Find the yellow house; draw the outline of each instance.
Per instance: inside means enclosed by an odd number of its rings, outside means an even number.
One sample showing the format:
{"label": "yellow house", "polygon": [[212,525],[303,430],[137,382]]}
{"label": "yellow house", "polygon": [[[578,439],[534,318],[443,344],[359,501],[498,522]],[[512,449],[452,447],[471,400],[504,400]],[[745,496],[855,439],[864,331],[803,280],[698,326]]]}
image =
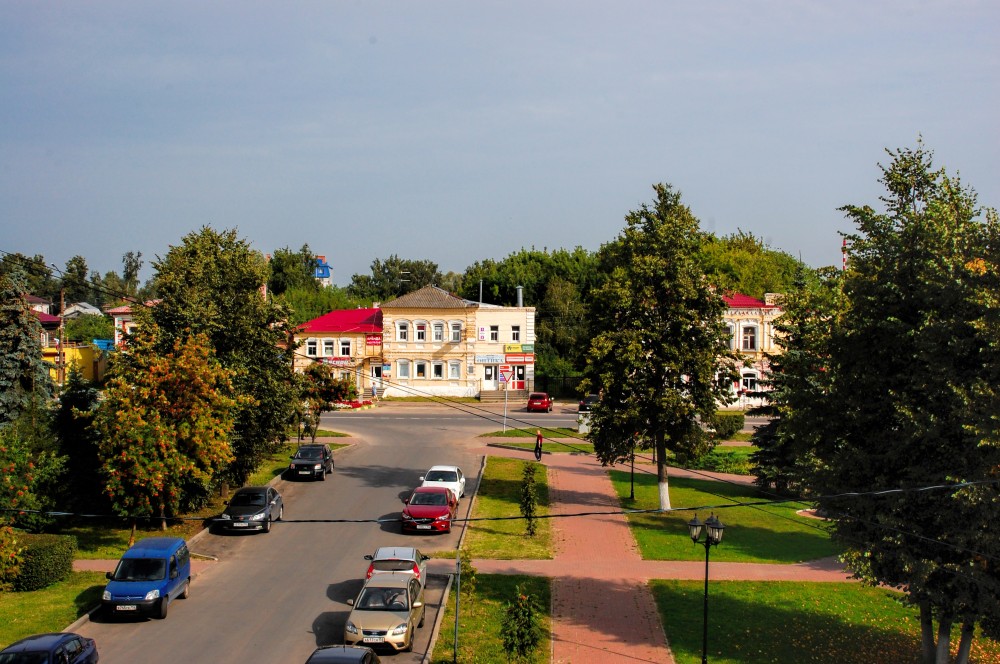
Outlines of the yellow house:
{"label": "yellow house", "polygon": [[780,347],[775,343],[774,322],[783,312],[777,302],[780,295],[768,293],[763,301],[743,294],[734,293],[722,296],[728,306],[723,318],[730,331],[730,348],[736,351],[742,360],[739,369],[740,380],[732,386],[734,393],[740,400],[745,402],[747,393],[757,391],[759,380],[769,372],[766,355],[780,353]]}
{"label": "yellow house", "polygon": [[298,345],[294,358],[294,371],[301,372],[311,363],[319,362],[331,366],[338,377],[353,382],[360,396],[370,396],[373,387],[380,390],[383,361],[382,354],[382,312],[376,308],[361,308],[357,309],[335,310],[300,325],[295,332],[294,338]]}

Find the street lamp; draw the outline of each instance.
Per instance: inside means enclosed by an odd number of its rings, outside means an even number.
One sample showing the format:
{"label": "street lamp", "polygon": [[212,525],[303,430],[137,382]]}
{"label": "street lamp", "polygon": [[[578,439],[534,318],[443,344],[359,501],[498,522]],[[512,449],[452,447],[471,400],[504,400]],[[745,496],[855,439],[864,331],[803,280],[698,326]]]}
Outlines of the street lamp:
{"label": "street lamp", "polygon": [[[697,515],[688,523],[689,533],[693,542],[702,544],[706,550],[705,565],[704,607],[703,628],[703,643],[702,664],[707,664],[708,620],[708,591],[709,569],[709,553],[711,546],[720,544],[725,526],[712,514],[705,523],[700,522]],[[705,540],[699,541],[704,528],[706,535]]]}

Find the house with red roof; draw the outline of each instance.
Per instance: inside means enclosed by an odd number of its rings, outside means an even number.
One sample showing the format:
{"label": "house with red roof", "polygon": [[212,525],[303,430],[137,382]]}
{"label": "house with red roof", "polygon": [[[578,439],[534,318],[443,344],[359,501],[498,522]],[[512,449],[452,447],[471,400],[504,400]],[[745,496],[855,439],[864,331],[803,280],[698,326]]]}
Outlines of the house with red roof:
{"label": "house with red roof", "polygon": [[359,308],[332,311],[302,324],[295,331],[294,338],[298,345],[295,355],[294,367],[297,372],[302,372],[310,363],[321,362],[334,368],[335,374],[354,383],[360,396],[370,394],[372,386],[382,387],[381,381],[383,361],[382,345],[383,317],[379,308]]}
{"label": "house with red roof", "polygon": [[738,370],[740,375],[739,381],[733,384],[734,394],[746,405],[747,393],[758,390],[759,382],[769,371],[767,355],[780,353],[781,349],[775,342],[774,321],[783,313],[778,303],[781,295],[771,293],[765,294],[765,299],[761,300],[739,293],[729,293],[722,296],[728,307],[724,317],[730,336],[730,348],[738,353],[741,360]]}

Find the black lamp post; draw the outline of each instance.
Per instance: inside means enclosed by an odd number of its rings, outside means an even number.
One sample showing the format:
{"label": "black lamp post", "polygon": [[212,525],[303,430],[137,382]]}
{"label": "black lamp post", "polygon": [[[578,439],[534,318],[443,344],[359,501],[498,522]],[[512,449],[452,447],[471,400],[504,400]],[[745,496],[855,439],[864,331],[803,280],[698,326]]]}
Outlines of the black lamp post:
{"label": "black lamp post", "polygon": [[[708,591],[709,569],[709,553],[711,546],[720,544],[725,526],[712,514],[704,524],[696,517],[688,523],[689,532],[693,542],[702,544],[706,549],[705,567],[704,609],[703,626],[703,643],[702,664],[707,664],[708,620]],[[700,541],[703,529],[707,532],[704,540]]]}

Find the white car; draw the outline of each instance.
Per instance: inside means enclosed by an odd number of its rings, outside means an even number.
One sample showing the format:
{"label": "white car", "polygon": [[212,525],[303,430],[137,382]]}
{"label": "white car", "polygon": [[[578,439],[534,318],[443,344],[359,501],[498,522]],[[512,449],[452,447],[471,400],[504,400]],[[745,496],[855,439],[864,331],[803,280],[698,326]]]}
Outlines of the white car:
{"label": "white car", "polygon": [[450,488],[458,498],[464,497],[465,491],[466,479],[461,469],[457,466],[437,465],[431,467],[424,476],[420,476],[421,486],[441,487]]}

